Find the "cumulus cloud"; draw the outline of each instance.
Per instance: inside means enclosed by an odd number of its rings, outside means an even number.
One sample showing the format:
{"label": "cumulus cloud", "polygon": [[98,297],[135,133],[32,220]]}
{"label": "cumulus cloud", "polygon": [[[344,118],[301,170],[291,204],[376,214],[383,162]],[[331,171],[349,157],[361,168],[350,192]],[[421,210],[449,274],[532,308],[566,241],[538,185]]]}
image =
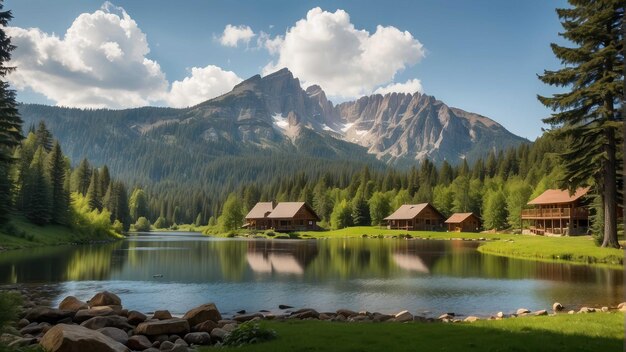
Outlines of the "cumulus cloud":
{"label": "cumulus cloud", "polygon": [[382,87],[377,88],[373,93],[384,95],[388,93],[408,93],[412,94],[416,92],[421,92],[423,91],[420,79],[410,79],[403,83],[392,83]]}
{"label": "cumulus cloud", "polygon": [[223,46],[237,47],[240,41],[247,45],[250,41],[255,35],[254,31],[248,26],[243,25],[239,26],[234,26],[230,24],[227,24],[219,40]]}
{"label": "cumulus cloud", "polygon": [[243,80],[231,71],[225,71],[216,66],[209,65],[203,68],[193,67],[191,70],[191,76],[181,81],[176,81],[172,83],[171,90],[166,99],[170,106],[177,107],[185,107],[194,105],[213,97],[221,95],[231,90],[234,86]]}
{"label": "cumulus cloud", "polygon": [[283,35],[265,41],[265,47],[277,58],[264,67],[263,73],[267,74],[283,67],[288,68],[307,85],[319,83],[330,96],[353,97],[371,93],[375,87],[391,83],[398,72],[417,62],[425,56],[423,45],[407,31],[403,31],[391,26],[377,26],[375,33],[357,29],[350,21],[349,13],[339,9],[333,13],[324,11],[318,7],[308,11],[306,18],[300,20]]}
{"label": "cumulus cloud", "polygon": [[190,77],[174,82],[170,91],[169,83],[157,62],[146,57],[150,51],[146,36],[125,10],[106,1],[100,9],[92,13],[83,13],[77,17],[62,37],[46,33],[37,28],[6,27],[6,31],[17,48],[13,53],[11,64],[18,68],[8,77],[11,84],[18,89],[30,88],[62,106],[93,108],[124,108],[166,103],[176,106],[191,105],[224,93],[240,80],[234,73],[211,65],[204,68],[192,68]]}

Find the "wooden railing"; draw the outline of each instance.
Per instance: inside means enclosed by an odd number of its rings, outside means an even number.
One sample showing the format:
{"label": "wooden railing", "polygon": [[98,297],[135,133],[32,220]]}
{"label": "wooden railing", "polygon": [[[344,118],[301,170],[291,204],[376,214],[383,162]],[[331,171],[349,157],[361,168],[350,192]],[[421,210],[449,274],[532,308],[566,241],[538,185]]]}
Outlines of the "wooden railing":
{"label": "wooden railing", "polygon": [[542,208],[537,209],[522,209],[522,218],[569,218],[570,216],[573,218],[583,218],[588,217],[588,210],[585,208]]}

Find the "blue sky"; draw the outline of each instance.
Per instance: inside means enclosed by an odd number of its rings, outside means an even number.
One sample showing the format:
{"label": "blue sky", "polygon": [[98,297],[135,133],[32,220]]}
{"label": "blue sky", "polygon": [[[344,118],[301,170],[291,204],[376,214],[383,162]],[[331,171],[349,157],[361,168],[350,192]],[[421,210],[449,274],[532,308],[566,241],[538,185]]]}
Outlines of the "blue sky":
{"label": "blue sky", "polygon": [[[549,44],[560,40],[557,34],[561,29],[554,8],[566,6],[565,1],[531,0],[527,1],[461,0],[390,1],[114,1],[107,10],[115,15],[124,11],[136,25],[136,33],[145,34],[145,43],[138,41],[145,50],[137,55],[148,59],[160,68],[149,80],[134,66],[116,68],[111,58],[120,50],[107,51],[106,78],[96,79],[58,68],[58,62],[44,62],[45,70],[38,66],[42,60],[50,60],[51,53],[64,57],[68,43],[60,44],[53,37],[63,40],[67,30],[81,14],[93,14],[102,7],[103,1],[49,0],[5,0],[5,8],[13,11],[14,19],[9,25],[23,30],[11,32],[22,46],[14,57],[25,73],[11,81],[18,90],[18,101],[61,105],[123,107],[146,105],[190,105],[204,96],[189,97],[192,91],[204,91],[207,97],[223,92],[227,86],[204,87],[204,81],[215,79],[228,86],[258,73],[264,74],[286,62],[295,73],[300,72],[306,83],[320,83],[325,90],[341,94],[330,94],[333,101],[346,100],[395,83],[418,82],[425,94],[433,95],[449,105],[493,118],[514,133],[532,140],[541,134],[542,119],[551,113],[536,100],[536,95],[554,92],[554,88],[544,86],[535,76],[544,70],[559,68],[559,63],[552,55]],[[286,34],[316,6],[321,10],[310,14],[310,23],[317,14],[321,24],[340,22],[345,19],[337,10],[342,9],[349,17],[348,24],[370,40],[380,27],[398,29],[383,39],[395,45],[386,55],[379,53],[382,44],[378,40],[369,55],[356,63],[367,62],[368,69],[350,67],[345,79],[352,83],[336,82],[315,73],[329,67],[344,70],[335,56],[343,53],[328,53],[330,63],[311,63],[293,51],[300,47],[296,35],[288,48]],[[247,43],[241,39],[234,48],[220,41],[227,25],[246,26],[255,34]],[[269,40],[280,38],[285,39],[279,52],[271,52],[262,36]],[[45,47],[52,51],[37,60],[29,49]],[[107,27],[89,37],[100,39],[113,31]],[[323,53],[311,51],[312,57],[324,58]],[[79,66],[70,55],[63,60]],[[128,58],[127,50],[121,43],[121,52]],[[395,51],[398,47],[412,47],[404,51]],[[90,97],[97,94],[104,95],[97,100]],[[339,48],[350,43],[349,38]],[[90,55],[82,61],[94,59]],[[116,42],[108,37],[105,42]]]}

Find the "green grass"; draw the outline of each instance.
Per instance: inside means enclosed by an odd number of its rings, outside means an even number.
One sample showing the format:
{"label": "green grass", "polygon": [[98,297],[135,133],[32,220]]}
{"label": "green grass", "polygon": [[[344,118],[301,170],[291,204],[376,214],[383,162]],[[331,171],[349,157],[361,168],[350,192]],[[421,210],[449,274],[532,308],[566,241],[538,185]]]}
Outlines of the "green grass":
{"label": "green grass", "polygon": [[624,315],[620,313],[562,314],[552,317],[534,317],[512,318],[499,321],[480,321],[473,323],[456,323],[452,324],[436,323],[409,323],[405,324],[385,323],[335,323],[319,321],[262,322],[261,326],[276,330],[278,338],[269,342],[235,348],[223,348],[223,350],[246,351],[386,351],[619,351],[623,349],[624,327]]}
{"label": "green grass", "polygon": [[100,235],[96,236],[88,233],[82,233],[65,226],[53,225],[38,226],[29,222],[23,217],[16,216],[10,218],[11,232],[15,232],[10,234],[6,226],[0,226],[0,248],[5,249],[17,249],[59,245],[74,243],[85,243],[95,241],[102,241],[111,240],[115,238],[113,233],[109,236]]}

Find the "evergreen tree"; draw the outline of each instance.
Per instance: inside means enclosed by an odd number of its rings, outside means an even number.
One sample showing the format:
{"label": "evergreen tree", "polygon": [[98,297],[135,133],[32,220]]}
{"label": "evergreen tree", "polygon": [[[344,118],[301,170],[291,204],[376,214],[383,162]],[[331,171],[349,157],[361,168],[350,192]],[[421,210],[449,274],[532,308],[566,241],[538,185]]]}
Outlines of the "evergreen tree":
{"label": "evergreen tree", "polygon": [[84,196],[86,195],[91,181],[91,175],[92,171],[89,163],[87,159],[83,159],[73,173],[72,178],[72,190],[80,193]]}
{"label": "evergreen tree", "polygon": [[91,210],[97,209],[98,210],[102,210],[103,206],[101,196],[99,191],[101,186],[99,179],[99,174],[97,169],[94,169],[91,174],[91,178],[87,193],[87,198],[89,206]]}
{"label": "evergreen tree", "polygon": [[48,157],[47,171],[48,179],[50,180],[52,204],[51,211],[51,222],[58,224],[66,224],[69,210],[69,201],[68,194],[66,190],[66,177],[67,169],[62,151],[58,141],[56,141]]}
{"label": "evergreen tree", "polygon": [[42,146],[46,152],[51,151],[53,146],[53,140],[51,132],[47,128],[45,123],[42,119],[38,125],[35,135],[37,144],[37,146]]}
{"label": "evergreen tree", "polygon": [[509,226],[515,228],[519,227],[521,230],[521,214],[522,210],[526,205],[530,198],[533,189],[530,186],[520,179],[512,179],[507,182],[507,192],[506,201],[508,213],[508,217],[507,219]]}
{"label": "evergreen tree", "polygon": [[45,167],[45,154],[44,149],[41,145],[36,151],[27,174],[27,180],[25,189],[26,201],[24,212],[27,218],[32,222],[39,225],[43,225],[47,223],[51,220],[51,207],[52,207],[50,182],[46,176]]}
{"label": "evergreen tree", "polygon": [[369,226],[371,223],[370,212],[368,204],[364,197],[360,197],[353,200],[352,205],[352,213],[351,211],[352,222],[354,226]]}
{"label": "evergreen tree", "polygon": [[555,128],[555,135],[567,144],[567,149],[561,156],[564,164],[565,174],[561,184],[572,192],[578,187],[588,185],[590,178],[595,182],[595,188],[602,198],[604,217],[604,234],[603,247],[619,247],[617,232],[618,174],[622,173],[617,157],[617,147],[622,145],[619,131],[622,127],[623,117],[620,113],[620,100],[623,96],[624,74],[623,24],[624,10],[624,0],[568,0],[572,7],[556,10],[565,31],[559,34],[574,46],[568,47],[553,43],[551,47],[554,54],[565,67],[555,71],[545,71],[539,78],[546,84],[562,87],[566,87],[568,91],[555,94],[549,97],[538,96],[540,101],[555,112],[543,121]]}
{"label": "evergreen tree", "polygon": [[384,220],[383,219],[389,215],[391,211],[389,201],[385,194],[381,192],[375,192],[370,199],[369,203],[370,209],[370,213],[371,221],[372,225],[378,226],[383,224]]}
{"label": "evergreen tree", "polygon": [[492,229],[499,230],[506,227],[507,214],[506,205],[506,199],[504,193],[500,190],[495,191],[490,191],[486,194],[483,209],[483,224],[486,229]]}
{"label": "evergreen tree", "polygon": [[239,200],[235,194],[230,194],[224,205],[222,213],[218,221],[222,230],[225,231],[229,231],[238,229],[243,224],[244,216],[242,210],[242,206]]}
{"label": "evergreen tree", "polygon": [[100,194],[104,197],[111,181],[111,178],[109,170],[107,165],[104,165],[100,171],[99,173],[100,185]]}
{"label": "evergreen tree", "polygon": [[202,214],[200,213],[198,213],[196,218],[194,222],[194,225],[197,226],[202,226]]}

